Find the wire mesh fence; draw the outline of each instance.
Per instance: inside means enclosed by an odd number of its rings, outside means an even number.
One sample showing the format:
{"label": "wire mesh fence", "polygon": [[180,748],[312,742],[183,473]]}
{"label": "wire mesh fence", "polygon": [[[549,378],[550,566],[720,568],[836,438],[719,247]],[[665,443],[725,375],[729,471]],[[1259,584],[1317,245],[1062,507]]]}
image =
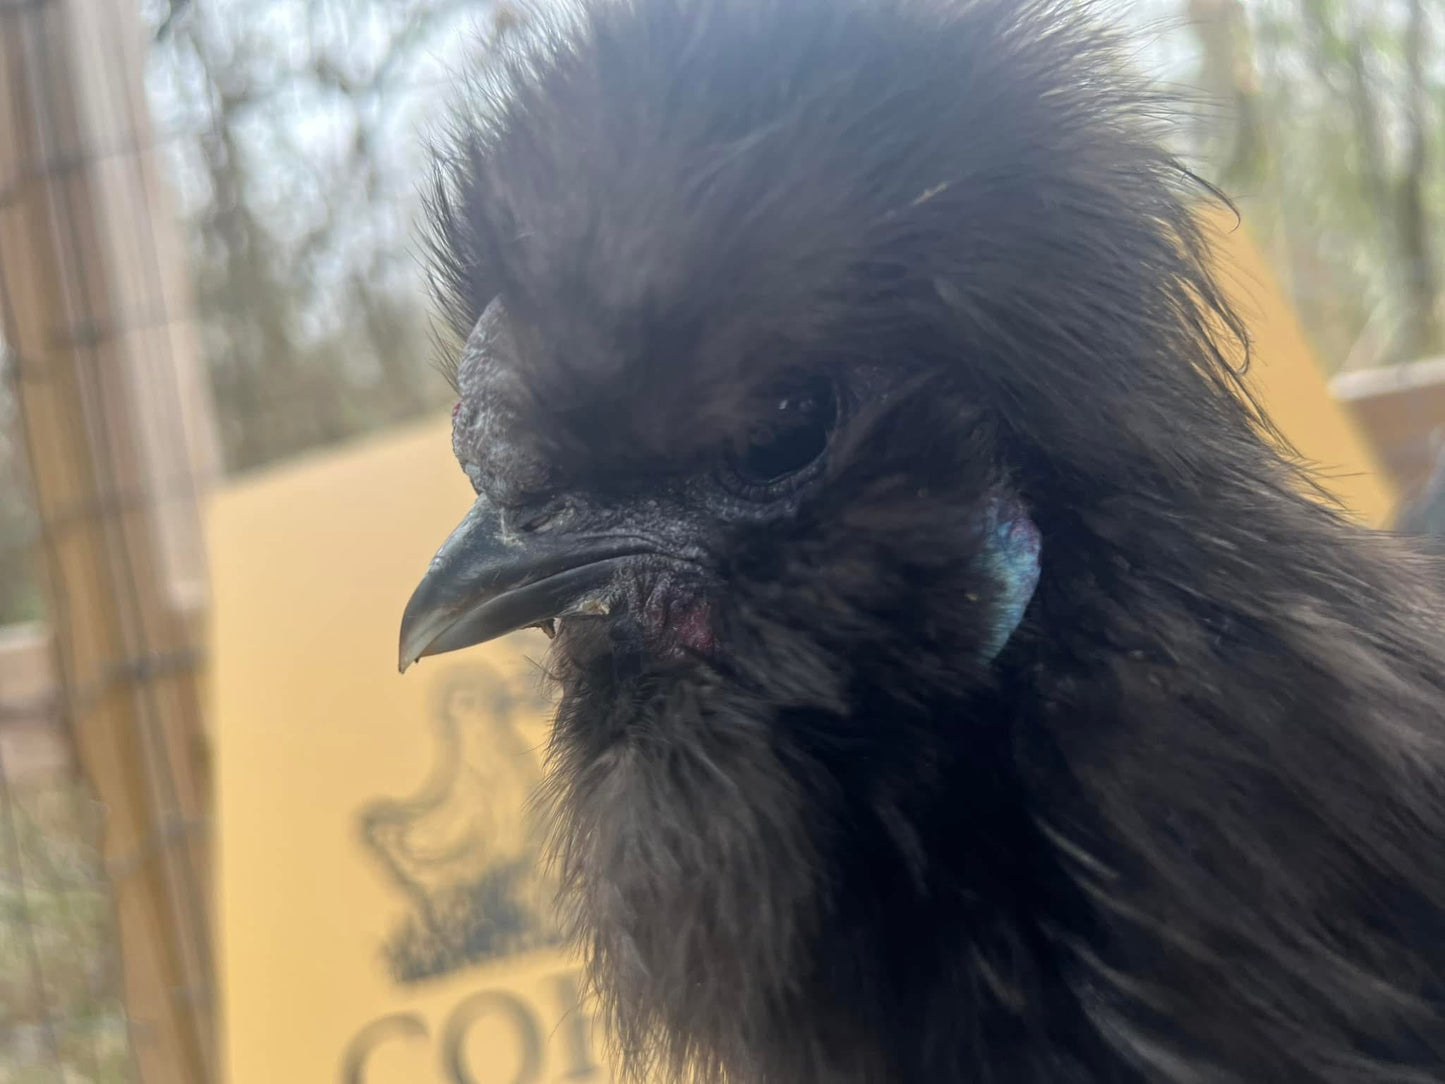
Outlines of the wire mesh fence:
{"label": "wire mesh fence", "polygon": [[198,625],[204,587],[198,497],[210,468],[200,389],[190,346],[188,293],[152,149],[134,12],[127,4],[52,2],[0,6],[0,319],[16,440],[33,500],[33,542],[45,583],[49,682],[38,691],[37,728],[67,755],[45,773],[18,753],[0,762],[7,936],[21,964],[7,998],[4,1070],[15,1079],[127,1079],[205,1081],[212,1073],[214,1015],[207,886],[208,838],[201,715]]}

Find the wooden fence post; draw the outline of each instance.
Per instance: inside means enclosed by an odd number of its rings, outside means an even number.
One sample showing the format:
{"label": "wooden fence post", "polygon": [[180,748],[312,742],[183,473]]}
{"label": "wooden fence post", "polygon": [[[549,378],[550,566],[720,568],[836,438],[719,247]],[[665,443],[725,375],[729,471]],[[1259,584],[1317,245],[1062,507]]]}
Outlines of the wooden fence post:
{"label": "wooden fence post", "polygon": [[105,857],[117,908],[131,1039],[144,1084],[200,1084],[215,1079],[216,1037],[211,937],[208,754],[202,711],[205,584],[199,498],[216,462],[209,407],[197,358],[180,239],[160,180],[142,87],[143,30],[133,0],[0,0],[0,339],[18,407],[23,446],[33,484],[62,708],[82,769],[106,811]]}

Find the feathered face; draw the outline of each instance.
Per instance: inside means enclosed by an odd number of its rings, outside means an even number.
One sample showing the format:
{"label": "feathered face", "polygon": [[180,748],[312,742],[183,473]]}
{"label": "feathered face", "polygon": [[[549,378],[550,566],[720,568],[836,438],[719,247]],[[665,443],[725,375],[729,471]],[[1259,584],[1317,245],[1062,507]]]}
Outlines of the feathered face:
{"label": "feathered face", "polygon": [[[1217,302],[1174,164],[1155,142],[1150,102],[1118,74],[1110,42],[1045,2],[643,0],[602,6],[512,66],[485,114],[463,115],[433,194],[434,257],[444,302],[459,340],[454,448],[479,496],[411,599],[402,627],[401,664],[535,624],[550,632],[563,696],[554,743],[553,800],[566,889],[625,1043],[744,1070],[751,1050],[804,1050],[780,1032],[799,999],[845,1000],[850,983],[888,988],[890,968],[932,966],[927,949],[824,954],[816,946],[878,922],[850,915],[900,884],[960,916],[1004,880],[1027,880],[1021,792],[1011,783],[1005,672],[1025,673],[1044,644],[1062,655],[1097,633],[1058,599],[1130,574],[1131,532],[1177,530],[1170,494],[1204,489],[1261,448],[1209,336]],[[936,872],[940,852],[968,854],[966,874]],[[1154,538],[1160,578],[1177,559]],[[863,1024],[839,1009],[837,1034]]]}
{"label": "feathered face", "polygon": [[766,370],[720,405],[707,387],[677,389],[655,404],[643,388],[633,410],[667,409],[671,417],[646,422],[683,438],[671,453],[667,445],[608,464],[611,444],[555,456],[524,427],[527,366],[503,299],[489,303],[461,354],[453,440],[455,452],[479,497],[441,552],[407,610],[401,662],[465,647],[526,626],[541,626],[567,654],[581,624],[587,652],[604,649],[642,672],[729,669],[737,664],[733,637],[752,633],[796,638],[834,657],[830,669],[848,670],[847,660],[876,652],[945,652],[966,673],[969,659],[986,668],[1017,628],[1038,579],[1039,537],[1003,467],[991,418],[925,381],[900,387],[900,375],[876,364],[800,361]]}
{"label": "feathered face", "polygon": [[[479,495],[409,603],[403,628],[402,664],[535,624],[553,636],[552,666],[564,692],[553,745],[552,817],[576,930],[589,942],[618,1030],[632,1049],[651,1049],[663,1005],[677,1063],[728,1059],[757,1041],[730,1030],[754,1011],[718,1002],[718,989],[774,1010],[811,966],[803,956],[827,915],[830,885],[871,848],[841,841],[853,800],[879,817],[905,877],[921,846],[905,810],[943,762],[929,711],[988,685],[995,661],[1018,628],[1039,578],[1040,538],[1011,474],[997,419],[945,382],[849,356],[848,343],[750,369],[728,396],[686,377],[673,390],[634,385],[622,410],[604,388],[580,432],[528,392],[528,343],[546,342],[545,330],[520,331],[503,298],[490,301],[460,357],[454,450]],[[606,417],[635,429],[630,440],[600,439]],[[689,976],[714,976],[703,989]]]}
{"label": "feathered face", "polygon": [[[1028,134],[1001,132],[968,100],[947,103],[944,119],[978,126],[968,155],[942,137],[880,162],[877,147],[899,138],[896,119],[869,101],[880,84],[920,112],[961,91],[944,55],[917,57],[919,31],[948,30],[975,51],[991,37],[1024,49],[1004,4],[957,11],[925,5],[780,5],[757,24],[719,4],[601,5],[587,28],[517,69],[495,116],[463,119],[456,152],[446,157],[434,202],[437,267],[459,338],[454,446],[479,500],[437,558],[406,613],[401,664],[533,624],[557,635],[561,663],[606,652],[613,668],[747,683],[750,643],[806,657],[831,676],[817,706],[847,704],[861,668],[935,669],[952,694],[983,679],[1021,621],[1039,576],[1034,454],[1005,407],[1039,381],[1024,364],[1089,329],[1045,324],[1029,310],[1049,284],[1007,264],[1008,249],[1067,265],[1092,254],[1049,249],[1051,206],[1112,165],[1026,88],[996,77],[985,49],[964,93],[984,87],[1041,116],[1074,153],[1077,178],[1056,178]],[[1063,399],[1083,381],[1075,372],[1049,391],[1078,428],[1088,420]],[[836,80],[835,101],[800,90],[798,75]],[[1061,295],[1054,306],[1073,320],[1108,320]],[[850,51],[857,37],[898,38],[895,49]],[[1020,175],[1003,188],[997,158],[1013,154]],[[1039,266],[1066,295],[1069,269]]]}

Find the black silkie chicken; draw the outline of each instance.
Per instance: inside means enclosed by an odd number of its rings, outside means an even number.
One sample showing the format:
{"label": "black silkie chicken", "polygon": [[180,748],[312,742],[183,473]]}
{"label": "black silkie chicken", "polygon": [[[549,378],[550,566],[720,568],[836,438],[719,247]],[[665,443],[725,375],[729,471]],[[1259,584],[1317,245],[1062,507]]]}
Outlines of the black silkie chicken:
{"label": "black silkie chicken", "polygon": [[1323,501],[1244,392],[1228,348],[1244,333],[1214,284],[1191,179],[1160,145],[1164,104],[1126,72],[1112,36],[1064,4],[1006,0],[636,0],[599,5],[538,37],[460,116],[433,189],[434,265],[460,348],[454,447],[479,496],[418,587],[402,623],[402,663],[538,624],[554,634],[550,666],[561,688],[547,795],[567,912],[629,1070],[745,1084],[1445,1081],[1445,674],[1438,572],[1401,540],[1355,527]]}

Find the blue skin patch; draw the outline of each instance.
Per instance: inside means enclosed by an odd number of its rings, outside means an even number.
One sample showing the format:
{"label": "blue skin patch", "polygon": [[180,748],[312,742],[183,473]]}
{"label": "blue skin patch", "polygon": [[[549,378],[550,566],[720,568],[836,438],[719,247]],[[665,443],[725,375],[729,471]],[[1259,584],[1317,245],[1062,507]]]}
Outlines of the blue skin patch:
{"label": "blue skin patch", "polygon": [[984,529],[988,540],[983,556],[984,567],[997,581],[999,589],[990,637],[983,646],[982,661],[990,664],[1004,648],[1020,624],[1036,589],[1040,575],[1041,538],[1037,528],[1019,501],[1011,497],[994,497],[987,505]]}

